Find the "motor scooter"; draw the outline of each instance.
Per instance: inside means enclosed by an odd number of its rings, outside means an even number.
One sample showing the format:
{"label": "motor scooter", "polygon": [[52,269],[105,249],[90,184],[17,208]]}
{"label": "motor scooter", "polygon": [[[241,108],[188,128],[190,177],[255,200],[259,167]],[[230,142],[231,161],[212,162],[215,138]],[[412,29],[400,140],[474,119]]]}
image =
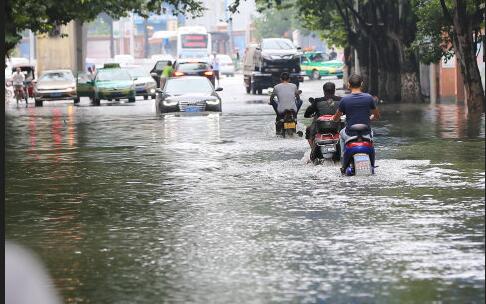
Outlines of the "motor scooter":
{"label": "motor scooter", "polygon": [[349,127],[349,131],[357,133],[358,134],[347,139],[344,146],[342,174],[347,176],[358,175],[370,175],[374,174],[375,164],[375,151],[373,141],[370,137],[364,136],[372,132],[367,124],[356,124]]}

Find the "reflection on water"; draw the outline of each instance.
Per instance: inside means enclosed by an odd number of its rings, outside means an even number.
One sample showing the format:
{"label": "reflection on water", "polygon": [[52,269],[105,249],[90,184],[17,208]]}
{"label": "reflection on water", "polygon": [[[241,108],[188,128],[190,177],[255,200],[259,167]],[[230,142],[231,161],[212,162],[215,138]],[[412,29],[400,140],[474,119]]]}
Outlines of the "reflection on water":
{"label": "reflection on water", "polygon": [[465,120],[463,108],[453,105],[391,105],[382,107],[384,120],[375,125],[378,173],[370,178],[342,178],[336,165],[313,166],[306,163],[307,144],[302,138],[284,139],[274,137],[272,112],[259,113],[255,108],[241,113],[242,106],[228,104],[223,115],[153,117],[153,107],[75,107],[71,106],[18,109],[7,109],[6,136],[6,237],[28,245],[41,255],[67,303],[148,303],[175,302],[223,303],[238,302],[414,303],[437,302],[478,303],[484,301],[484,128],[484,115],[474,126]]}

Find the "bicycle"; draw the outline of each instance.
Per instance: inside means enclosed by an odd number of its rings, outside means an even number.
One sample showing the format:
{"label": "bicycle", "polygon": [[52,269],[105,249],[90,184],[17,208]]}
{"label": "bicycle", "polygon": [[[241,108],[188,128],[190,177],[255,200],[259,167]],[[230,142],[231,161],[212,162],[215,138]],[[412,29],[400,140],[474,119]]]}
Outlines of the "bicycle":
{"label": "bicycle", "polygon": [[18,105],[20,100],[25,99],[26,105],[27,108],[28,102],[28,94],[25,90],[24,86],[22,85],[14,85],[15,89],[14,93],[17,104]]}

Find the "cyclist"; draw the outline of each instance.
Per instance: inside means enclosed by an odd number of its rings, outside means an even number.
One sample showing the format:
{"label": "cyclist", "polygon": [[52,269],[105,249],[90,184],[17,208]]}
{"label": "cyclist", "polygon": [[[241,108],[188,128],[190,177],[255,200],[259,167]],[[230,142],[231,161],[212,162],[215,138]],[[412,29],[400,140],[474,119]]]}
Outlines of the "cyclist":
{"label": "cyclist", "polygon": [[21,73],[21,70],[18,66],[15,73],[12,76],[12,81],[14,88],[15,95],[17,102],[18,103],[20,99],[25,98],[27,104],[27,99],[26,97],[24,85],[25,77],[23,73]]}

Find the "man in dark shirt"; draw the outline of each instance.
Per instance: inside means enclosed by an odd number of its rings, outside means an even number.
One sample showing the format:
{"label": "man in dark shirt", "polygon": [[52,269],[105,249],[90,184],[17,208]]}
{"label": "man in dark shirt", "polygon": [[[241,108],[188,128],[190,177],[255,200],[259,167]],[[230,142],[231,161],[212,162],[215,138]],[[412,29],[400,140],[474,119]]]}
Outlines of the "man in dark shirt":
{"label": "man in dark shirt", "polygon": [[335,84],[331,82],[326,82],[323,86],[324,97],[314,98],[310,99],[311,104],[306,110],[304,114],[305,118],[315,117],[311,124],[306,130],[306,138],[310,146],[312,147],[314,137],[316,133],[316,120],[319,116],[324,115],[331,115],[335,114],[338,109],[341,98],[335,95]]}
{"label": "man in dark shirt", "polygon": [[[358,135],[346,129],[355,124],[365,124],[370,126],[370,120],[378,120],[380,117],[380,113],[375,103],[374,98],[369,94],[361,92],[361,86],[363,81],[361,76],[354,74],[349,78],[349,87],[352,93],[342,98],[339,108],[333,118],[334,121],[340,121],[340,118],[343,114],[346,115],[346,128],[341,130],[340,135],[341,156],[343,156],[344,151],[344,147],[346,140],[353,136]],[[370,138],[372,137],[371,127],[370,129],[370,133],[364,136]]]}

